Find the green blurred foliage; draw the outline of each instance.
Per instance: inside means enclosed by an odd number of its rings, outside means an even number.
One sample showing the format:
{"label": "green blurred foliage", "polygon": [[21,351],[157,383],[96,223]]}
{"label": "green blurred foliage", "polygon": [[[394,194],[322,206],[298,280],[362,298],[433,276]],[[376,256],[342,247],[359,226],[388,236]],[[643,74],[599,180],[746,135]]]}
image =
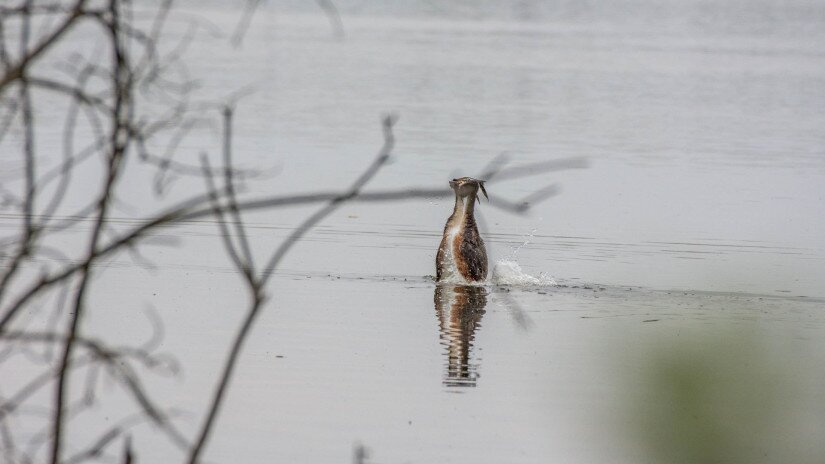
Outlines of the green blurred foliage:
{"label": "green blurred foliage", "polygon": [[777,463],[825,464],[825,366],[816,361],[821,358],[810,343],[789,333],[763,332],[757,325],[720,328],[695,328],[645,344],[637,377],[631,379],[632,388],[624,422],[635,445],[642,447],[650,462],[673,464],[723,463],[729,464]]}

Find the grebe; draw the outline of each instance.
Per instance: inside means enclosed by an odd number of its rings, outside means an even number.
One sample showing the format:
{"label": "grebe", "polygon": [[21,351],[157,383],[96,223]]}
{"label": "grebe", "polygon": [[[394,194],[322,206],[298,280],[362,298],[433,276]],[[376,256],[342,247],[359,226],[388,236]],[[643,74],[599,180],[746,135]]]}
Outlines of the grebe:
{"label": "grebe", "polygon": [[486,279],[488,267],[486,249],[478,231],[474,217],[474,205],[478,197],[478,189],[488,198],[484,185],[484,181],[468,177],[462,177],[451,180],[449,184],[455,193],[455,204],[454,209],[445,226],[442,240],[436,258],[436,280],[458,283],[462,280],[468,282],[478,282]]}

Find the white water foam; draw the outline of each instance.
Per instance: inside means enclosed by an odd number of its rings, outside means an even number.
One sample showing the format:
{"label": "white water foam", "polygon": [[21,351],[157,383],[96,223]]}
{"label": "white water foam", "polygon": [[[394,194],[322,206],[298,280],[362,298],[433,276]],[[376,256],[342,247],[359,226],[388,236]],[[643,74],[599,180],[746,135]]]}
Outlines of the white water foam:
{"label": "white water foam", "polygon": [[504,286],[533,286],[559,286],[556,281],[543,272],[536,276],[525,273],[521,268],[517,261],[508,259],[499,259],[494,265],[491,274],[487,280],[479,282],[472,282],[465,280],[457,270],[448,265],[450,269],[442,275],[440,283],[454,285],[460,285],[483,286],[489,285]]}
{"label": "white water foam", "polygon": [[500,259],[494,265],[490,279],[490,283],[494,285],[525,286],[558,286],[555,280],[544,273],[541,273],[537,276],[533,276],[524,272],[515,260]]}

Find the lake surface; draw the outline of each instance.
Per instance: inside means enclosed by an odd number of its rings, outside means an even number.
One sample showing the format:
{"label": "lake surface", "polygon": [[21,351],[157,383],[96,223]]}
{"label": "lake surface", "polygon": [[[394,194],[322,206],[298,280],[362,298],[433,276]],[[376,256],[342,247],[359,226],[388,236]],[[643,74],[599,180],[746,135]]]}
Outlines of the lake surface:
{"label": "lake surface", "polygon": [[[185,35],[193,18],[199,26],[184,59],[203,99],[220,101],[245,88],[235,113],[234,150],[237,166],[272,173],[243,183],[243,197],[346,188],[369,164],[381,146],[380,114],[398,114],[392,160],[366,188],[440,187],[457,175],[478,175],[494,157],[506,153],[512,165],[584,157],[589,167],[489,183],[489,194],[515,202],[554,182],[562,192],[518,216],[482,203],[478,208],[483,235],[494,262],[518,263],[521,270],[482,287],[458,288],[433,284],[435,254],[452,201],[437,198],[386,204],[348,203],[314,230],[288,255],[267,289],[270,299],[247,344],[205,459],[209,462],[348,462],[357,443],[369,448],[373,463],[491,462],[648,462],[644,443],[627,439],[634,392],[641,391],[650,354],[750,334],[772,355],[778,383],[794,372],[806,393],[777,395],[779,406],[805,400],[808,414],[792,415],[763,462],[817,462],[825,453],[817,437],[825,433],[825,374],[825,123],[825,3],[797,1],[778,6],[761,2],[620,2],[613,6],[559,2],[443,7],[414,2],[377,6],[355,1],[339,3],[345,33],[337,35],[324,14],[298,5],[263,4],[252,19],[240,48],[228,40],[242,13],[214,3],[184,5],[169,18],[169,41]],[[188,437],[196,431],[230,340],[246,309],[245,287],[222,249],[216,223],[208,219],[159,230],[151,238],[176,244],[143,246],[144,262],[122,254],[98,266],[86,334],[121,344],[140,344],[151,337],[153,313],[164,328],[159,350],[176,358],[182,372],[174,377],[141,370],[149,391]],[[69,449],[79,450],[117,420],[139,409],[121,391],[103,382],[99,405],[71,421]],[[245,214],[253,252],[260,263],[313,208],[300,207]],[[122,185],[112,227],[123,231],[163,200],[151,200],[149,173]],[[141,462],[176,462],[183,454],[147,424],[134,428],[133,439]],[[202,150],[219,159],[219,130],[206,126],[182,140],[176,159],[196,164]],[[83,171],[61,214],[69,215],[93,193],[95,170]],[[31,373],[23,355],[11,358],[16,380],[2,375],[5,394]],[[67,251],[75,248],[91,225],[82,223],[53,242]],[[203,190],[202,181],[182,178],[169,187],[172,198]],[[41,423],[19,419],[21,435],[35,440]],[[4,211],[0,223],[4,235],[12,234],[20,217]],[[45,311],[25,316],[26,323],[37,324],[48,318]],[[42,143],[59,144],[58,124]],[[521,285],[525,276],[542,277],[541,283]],[[768,362],[753,354],[753,370]],[[46,451],[32,444],[32,453],[40,460]],[[78,48],[94,48],[78,36]],[[773,436],[770,427],[752,436]]]}

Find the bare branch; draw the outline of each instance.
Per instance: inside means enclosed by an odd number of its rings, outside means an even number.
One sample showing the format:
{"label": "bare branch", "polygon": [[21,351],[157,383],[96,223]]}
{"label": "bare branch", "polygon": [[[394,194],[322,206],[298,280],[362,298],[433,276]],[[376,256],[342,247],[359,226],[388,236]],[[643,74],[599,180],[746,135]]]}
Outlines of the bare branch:
{"label": "bare branch", "polygon": [[357,196],[362,188],[388,160],[394,145],[394,139],[392,130],[395,120],[394,116],[386,116],[383,121],[383,125],[385,142],[377,157],[364,173],[357,179],[345,194],[335,197],[323,208],[305,220],[279,247],[272,256],[259,279],[252,277],[247,280],[252,293],[252,301],[246,317],[235,337],[202,428],[190,452],[188,462],[194,464],[199,462],[201,453],[209,439],[212,428],[222,404],[241,351],[265,299],[261,289],[288,250],[309,230],[348,200]]}
{"label": "bare branch", "polygon": [[25,69],[43,53],[51,47],[83,17],[86,0],[77,0],[61,24],[37,45],[31,49],[16,63],[8,67],[4,75],[0,80],[0,96],[9,84],[21,78],[24,74]]}
{"label": "bare branch", "polygon": [[574,157],[570,158],[564,158],[525,164],[507,168],[501,167],[500,170],[490,172],[483,178],[489,181],[494,178],[498,181],[509,179],[526,177],[532,175],[536,175],[565,170],[576,169],[583,169],[589,167],[589,162],[587,158],[583,157]]}
{"label": "bare branch", "polygon": [[358,196],[364,185],[373,178],[380,168],[388,161],[395,142],[392,129],[397,117],[388,114],[383,120],[384,144],[375,160],[368,168],[353,184],[348,191],[331,199],[326,206],[308,218],[291,233],[279,247],[270,259],[263,272],[264,284],[275,268],[293,245],[309,230],[337,209],[345,202]]}
{"label": "bare branch", "polygon": [[[52,79],[41,77],[28,77],[27,80],[30,85],[46,90],[50,90],[59,93],[75,98],[85,104],[98,107],[110,114],[111,109],[107,107],[105,100],[101,98],[87,93],[83,91],[82,87],[74,87]],[[81,77],[87,78],[90,73],[88,71],[81,73]]]}
{"label": "bare branch", "polygon": [[262,0],[246,0],[246,4],[243,10],[241,18],[238,22],[232,35],[231,42],[233,46],[237,47],[241,45],[248,29],[255,11]]}
{"label": "bare branch", "polygon": [[[91,105],[94,97],[87,96],[84,88],[89,76],[90,69],[86,68],[78,75],[76,91],[68,109],[63,134],[63,168],[60,172],[59,181],[51,200],[43,210],[42,214],[43,220],[40,225],[41,230],[63,201],[71,180],[75,159],[73,155],[74,151],[74,139],[76,122],[81,105],[77,105],[78,101]],[[98,136],[97,140],[102,140],[103,136],[98,133],[101,131],[99,122],[94,111],[88,111],[89,120]],[[49,182],[45,179],[40,179],[41,188],[45,187]],[[102,144],[98,143],[93,147],[100,148]]]}
{"label": "bare branch", "polygon": [[252,270],[240,257],[231,238],[231,232],[230,232],[219,200],[217,191],[212,178],[208,173],[211,169],[207,157],[203,154],[202,161],[204,168],[204,178],[206,182],[216,220],[225,249],[236,268],[242,272],[248,279],[252,279]]}
{"label": "bare branch", "polygon": [[[104,226],[115,183],[121,171],[122,160],[129,142],[128,132],[124,130],[124,122],[130,118],[129,103],[128,69],[127,60],[119,34],[119,7],[118,0],[110,0],[109,7],[110,20],[108,24],[111,37],[113,60],[112,82],[115,100],[110,142],[111,152],[109,156],[105,185],[99,197],[97,208],[98,214],[88,246],[87,256],[80,271],[80,279],[74,299],[74,305],[68,331],[69,335],[64,347],[56,390],[55,409],[53,424],[51,455],[51,464],[59,464],[61,456],[64,406],[68,386],[67,382],[73,350],[85,308],[85,299],[90,277],[90,269],[95,257],[99,239]],[[125,376],[128,384],[131,377]]]}
{"label": "bare branch", "polygon": [[[25,166],[23,204],[22,212],[23,216],[23,229],[22,236],[17,253],[11,261],[9,268],[0,279],[0,302],[1,302],[7,286],[19,269],[22,262],[32,251],[37,233],[36,227],[33,222],[34,204],[37,193],[35,181],[35,148],[34,119],[28,81],[26,77],[25,69],[20,70],[19,100],[22,108],[22,120],[24,132],[23,150],[24,166]],[[24,14],[21,31],[21,55],[25,55],[29,43],[30,23],[30,16]],[[32,1],[28,0],[25,7],[31,7]]]}
{"label": "bare branch", "polygon": [[232,215],[241,249],[244,259],[244,266],[250,273],[254,272],[254,263],[251,251],[242,219],[237,203],[233,177],[231,149],[232,135],[232,116],[233,112],[232,107],[228,106],[224,108],[223,116],[224,124],[224,145],[223,149],[225,184],[225,189],[229,210]]}
{"label": "bare branch", "polygon": [[[126,389],[149,418],[164,430],[173,441],[182,448],[186,448],[188,444],[183,434],[174,427],[166,415],[149,397],[130,364],[122,361],[126,358],[134,359],[149,367],[154,366],[162,362],[159,358],[144,350],[125,347],[119,348],[111,348],[104,346],[101,342],[75,335],[73,343],[88,349],[92,357],[76,359],[72,365],[75,369],[94,360],[101,361]],[[49,370],[31,381],[16,394],[0,404],[0,419],[15,411],[19,405],[54,378],[59,378],[63,366],[62,363],[56,371]],[[27,331],[29,332],[9,332],[2,337],[6,340],[29,343],[41,343],[67,345],[69,338],[65,335],[56,333]]]}
{"label": "bare branch", "polygon": [[332,0],[316,0],[317,3],[326,14],[329,19],[331,26],[336,37],[341,38],[345,37],[345,32],[342,20],[339,12]]}
{"label": "bare branch", "polygon": [[75,464],[100,457],[107,447],[123,433],[123,430],[119,427],[114,427],[106,432],[98,438],[98,440],[87,449],[70,457],[64,461],[64,464]]}

